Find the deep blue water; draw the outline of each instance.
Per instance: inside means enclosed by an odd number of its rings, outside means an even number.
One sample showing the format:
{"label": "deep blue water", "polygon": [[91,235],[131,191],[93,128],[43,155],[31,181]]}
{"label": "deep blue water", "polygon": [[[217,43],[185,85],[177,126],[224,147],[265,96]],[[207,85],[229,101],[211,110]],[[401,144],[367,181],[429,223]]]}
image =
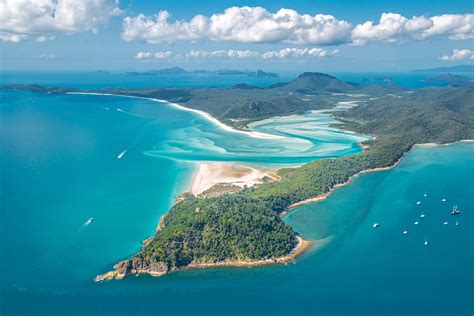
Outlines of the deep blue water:
{"label": "deep blue water", "polygon": [[[278,78],[255,78],[238,75],[212,75],[206,74],[172,75],[130,75],[126,73],[100,72],[51,72],[5,71],[0,74],[0,85],[7,84],[39,84],[49,86],[64,86],[85,89],[95,89],[107,87],[177,87],[181,88],[192,87],[230,87],[236,84],[245,82],[251,85],[265,87],[278,82],[287,82],[296,78],[300,73],[286,72],[280,73]],[[423,80],[439,75],[439,73],[408,72],[404,73],[342,73],[338,72],[330,74],[343,80],[356,83],[372,84],[395,83],[407,88],[417,88],[443,84],[426,82]],[[474,73],[457,73],[455,74],[474,78]],[[308,69],[308,71],[318,71],[318,69]]]}
{"label": "deep blue water", "polygon": [[[1,213],[0,314],[5,315],[98,315],[241,314],[350,315],[472,315],[474,290],[473,226],[474,166],[472,142],[443,147],[415,149],[395,170],[364,175],[349,185],[338,190],[325,201],[304,206],[291,213],[285,220],[308,239],[331,239],[326,248],[305,254],[295,265],[234,269],[214,269],[182,272],[159,278],[141,277],[97,284],[92,281],[95,275],[109,270],[115,262],[129,256],[140,248],[142,240],[153,233],[160,215],[167,211],[177,195],[186,190],[197,160],[232,161],[267,165],[294,164],[328,156],[340,156],[360,151],[356,145],[364,136],[345,133],[326,127],[334,121],[328,116],[314,113],[263,122],[254,128],[259,131],[286,137],[278,140],[256,138],[223,130],[196,114],[179,110],[165,104],[140,99],[84,95],[49,95],[3,91],[0,95],[0,209]],[[463,210],[457,227],[449,212],[454,203]],[[83,227],[84,222],[91,217],[96,218],[93,224]],[[65,83],[63,75],[49,80]],[[371,227],[374,221],[381,224],[377,231]],[[406,229],[410,232],[405,237],[401,232]],[[426,212],[426,218],[420,219],[421,212]],[[427,248],[423,244],[426,237],[429,241]],[[126,149],[123,158],[116,157]]]}

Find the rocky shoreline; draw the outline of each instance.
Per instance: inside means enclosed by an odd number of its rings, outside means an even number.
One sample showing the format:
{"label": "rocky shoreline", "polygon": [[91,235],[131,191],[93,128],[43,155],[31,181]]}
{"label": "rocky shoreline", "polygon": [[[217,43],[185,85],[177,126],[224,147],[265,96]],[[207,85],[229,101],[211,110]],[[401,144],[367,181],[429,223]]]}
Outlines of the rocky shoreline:
{"label": "rocky shoreline", "polygon": [[313,242],[297,236],[298,242],[294,249],[287,255],[280,257],[261,260],[229,260],[213,262],[195,262],[181,268],[174,268],[170,269],[164,262],[154,261],[144,261],[139,256],[135,256],[130,259],[121,261],[115,265],[113,270],[95,277],[93,281],[98,282],[115,279],[119,280],[124,278],[129,275],[136,275],[147,274],[154,277],[162,276],[171,273],[182,270],[196,269],[216,267],[247,267],[268,265],[277,264],[285,264],[295,262],[296,258],[309,249],[313,243]]}

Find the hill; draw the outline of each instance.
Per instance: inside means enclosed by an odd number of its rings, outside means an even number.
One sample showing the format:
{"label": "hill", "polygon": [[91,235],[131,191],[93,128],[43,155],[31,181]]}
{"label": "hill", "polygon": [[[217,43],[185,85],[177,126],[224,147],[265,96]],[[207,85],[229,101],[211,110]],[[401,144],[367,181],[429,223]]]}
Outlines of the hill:
{"label": "hill", "polygon": [[223,69],[211,71],[207,70],[198,70],[188,71],[180,67],[170,67],[172,68],[167,68],[155,70],[151,70],[139,72],[128,72],[127,75],[174,75],[197,74],[209,74],[227,76],[245,76],[258,78],[273,77],[278,77],[278,74],[273,73],[269,72],[265,72],[261,70],[253,71],[245,71],[239,70]]}
{"label": "hill", "polygon": [[[417,143],[449,143],[464,139],[474,139],[474,87],[442,87],[405,91],[398,86],[388,85],[379,86],[347,83],[329,75],[318,73],[304,73],[294,80],[264,89],[256,89],[243,85],[227,89],[104,89],[92,91],[97,92],[156,98],[180,102],[188,107],[203,110],[230,124],[236,122],[230,118],[242,118],[245,122],[268,116],[300,113],[306,110],[332,107],[349,93],[371,93],[372,97],[365,97],[363,103],[345,112],[333,112],[344,124],[344,129],[377,136],[374,140],[367,143],[368,147],[363,153],[334,159],[323,159],[311,162],[298,168],[283,169],[279,171],[280,181],[263,184],[256,188],[248,188],[233,194],[216,197],[201,198],[191,196],[172,207],[161,220],[158,231],[138,253],[116,265],[115,270],[102,278],[116,277],[120,278],[130,274],[148,273],[154,275],[160,275],[194,266],[219,263],[252,262],[263,260],[275,260],[290,253],[298,243],[296,233],[282,221],[280,216],[296,205],[310,201],[315,197],[325,195],[337,185],[347,182],[351,177],[363,171],[393,166],[409,150]],[[67,88],[51,88],[34,85],[9,85],[2,89],[20,89],[43,93],[62,93],[75,90]]]}
{"label": "hill", "polygon": [[323,159],[308,163],[298,168],[283,169],[279,171],[281,178],[278,182],[266,183],[256,188],[249,188],[234,194],[208,198],[192,197],[178,203],[161,219],[160,228],[139,253],[115,266],[116,271],[106,274],[104,278],[116,277],[121,278],[129,274],[145,273],[160,275],[188,267],[219,263],[248,262],[259,260],[274,260],[291,252],[297,242],[295,232],[281,221],[280,216],[296,205],[310,201],[315,197],[325,195],[337,185],[347,182],[351,177],[366,170],[392,167],[417,143],[449,143],[464,139],[474,139],[474,87],[458,88],[426,88],[400,96],[388,95],[371,101],[338,115],[345,123],[344,128],[375,135],[376,139],[368,143],[369,147],[361,154],[332,159]]}
{"label": "hill", "polygon": [[[356,84],[345,82],[327,74],[306,72],[289,82],[273,85],[267,88],[261,88],[244,84],[239,84],[227,89],[217,88],[179,89],[159,88],[108,88],[90,91],[88,92],[115,94],[155,98],[179,103],[187,107],[204,111],[225,123],[238,128],[244,128],[249,121],[277,115],[286,115],[308,111],[328,108],[337,102],[346,100],[350,98],[349,94],[357,94],[371,96],[378,96],[390,93],[398,93],[404,91],[401,87],[394,85],[376,85]],[[58,93],[65,88],[56,88],[23,86],[24,90],[32,90],[40,92],[49,92]],[[15,89],[20,89],[22,85],[16,85]],[[70,91],[77,91],[77,89],[70,89]]]}
{"label": "hill", "polygon": [[278,83],[271,86],[268,88],[305,94],[330,93],[354,93],[376,95],[391,92],[401,91],[403,89],[396,85],[391,84],[375,85],[357,84],[343,81],[333,76],[327,74],[315,72],[305,72],[292,81],[287,83]]}

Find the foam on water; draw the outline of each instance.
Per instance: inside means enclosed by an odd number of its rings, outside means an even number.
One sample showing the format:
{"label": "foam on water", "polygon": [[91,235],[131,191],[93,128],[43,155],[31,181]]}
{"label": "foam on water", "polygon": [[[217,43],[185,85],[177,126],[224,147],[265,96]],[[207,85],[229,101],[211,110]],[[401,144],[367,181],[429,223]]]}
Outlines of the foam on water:
{"label": "foam on water", "polygon": [[[326,156],[340,156],[359,152],[358,142],[367,138],[360,135],[338,131],[327,126],[334,123],[330,116],[313,113],[287,118],[276,118],[256,123],[251,127],[259,132],[277,135],[283,139],[259,138],[224,130],[202,116],[148,100],[103,96],[32,94],[18,91],[2,93],[0,134],[1,200],[1,237],[0,312],[7,315],[111,314],[115,315],[179,314],[205,315],[231,312],[235,314],[328,315],[399,315],[403,314],[464,315],[472,313],[473,277],[472,211],[473,179],[472,143],[433,148],[417,148],[394,170],[361,176],[323,202],[307,205],[290,214],[286,221],[307,238],[335,240],[323,251],[306,254],[296,265],[263,267],[251,269],[217,269],[186,271],[157,279],[146,276],[101,284],[93,283],[93,277],[140,249],[142,240],[153,234],[160,215],[167,211],[177,195],[187,189],[193,170],[191,162],[205,160],[255,162],[261,164],[300,163]],[[458,204],[463,211],[456,226],[449,214],[452,204]],[[111,109],[119,108],[148,118],[137,117],[114,111],[104,111],[103,107]],[[92,215],[95,223],[78,232],[78,228]],[[116,157],[125,147],[128,151],[121,160]],[[424,220],[419,217],[421,210],[428,215]],[[430,240],[428,247],[422,246],[426,237]],[[371,226],[376,222],[381,224],[376,231]]]}

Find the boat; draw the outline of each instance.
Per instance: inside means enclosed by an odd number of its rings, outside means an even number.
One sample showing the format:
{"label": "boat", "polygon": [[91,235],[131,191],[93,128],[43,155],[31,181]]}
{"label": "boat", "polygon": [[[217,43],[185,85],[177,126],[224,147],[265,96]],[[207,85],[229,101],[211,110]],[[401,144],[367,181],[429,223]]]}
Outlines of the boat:
{"label": "boat", "polygon": [[457,219],[455,225],[458,226],[459,225],[459,221]]}
{"label": "boat", "polygon": [[428,245],[428,240],[426,237],[425,240],[424,244],[425,246]]}
{"label": "boat", "polygon": [[419,224],[419,221],[415,221],[414,224],[417,225]]}
{"label": "boat", "polygon": [[448,221],[446,221],[442,224],[444,225],[448,225]]}
{"label": "boat", "polygon": [[420,205],[421,203],[421,201],[417,201],[416,204],[416,205]]}
{"label": "boat", "polygon": [[91,217],[91,218],[87,220],[84,224],[84,226],[86,226],[90,224],[94,221],[94,218]]}
{"label": "boat", "polygon": [[440,201],[445,202],[448,200],[445,198],[444,198]]}
{"label": "boat", "polygon": [[375,228],[377,228],[381,225],[378,223],[374,223],[372,227]]}
{"label": "boat", "polygon": [[409,231],[405,230],[403,232],[404,235],[408,234],[408,232]]}
{"label": "boat", "polygon": [[427,193],[425,192],[423,196],[426,197],[427,197]]}
{"label": "boat", "polygon": [[427,216],[422,212],[420,216],[420,218],[424,218]]}
{"label": "boat", "polygon": [[119,154],[118,153],[117,159],[120,159],[127,153],[128,149],[126,149],[123,151]]}
{"label": "boat", "polygon": [[462,212],[461,211],[457,209],[457,205],[454,205],[452,211],[451,210],[451,215],[458,215]]}

